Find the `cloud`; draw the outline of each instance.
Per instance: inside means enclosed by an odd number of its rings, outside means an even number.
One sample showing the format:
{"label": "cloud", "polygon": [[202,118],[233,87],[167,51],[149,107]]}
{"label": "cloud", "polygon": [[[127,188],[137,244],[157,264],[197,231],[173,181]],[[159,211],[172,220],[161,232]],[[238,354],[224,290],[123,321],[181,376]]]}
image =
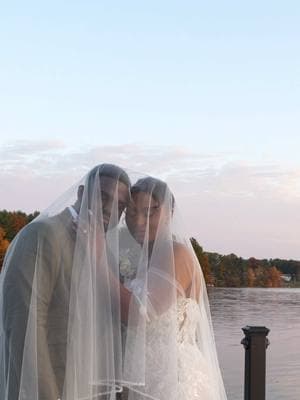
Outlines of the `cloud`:
{"label": "cloud", "polygon": [[1,188],[0,209],[20,209],[26,211],[40,210],[46,207],[95,165],[104,162],[115,163],[130,170],[150,174],[167,180],[175,195],[188,229],[207,250],[223,253],[233,252],[241,256],[300,258],[300,219],[298,210],[300,197],[300,168],[288,169],[276,164],[253,164],[227,153],[203,154],[184,147],[163,147],[147,146],[137,143],[115,146],[97,146],[89,148],[67,148],[63,142],[27,142],[23,141],[3,146],[0,150],[0,182]]}
{"label": "cloud", "polygon": [[40,141],[26,140],[19,140],[12,143],[8,143],[4,144],[1,150],[12,153],[21,155],[30,153],[31,154],[37,152],[47,152],[58,149],[65,148],[63,141],[55,140]]}

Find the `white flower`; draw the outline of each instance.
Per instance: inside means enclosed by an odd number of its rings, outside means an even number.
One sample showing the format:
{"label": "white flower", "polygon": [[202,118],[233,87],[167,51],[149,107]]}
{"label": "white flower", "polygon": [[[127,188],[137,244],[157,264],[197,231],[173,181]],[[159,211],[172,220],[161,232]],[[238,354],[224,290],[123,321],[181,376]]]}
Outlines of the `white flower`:
{"label": "white flower", "polygon": [[121,249],[120,252],[120,267],[119,265],[121,281],[122,280],[124,282],[129,281],[135,278],[137,267],[136,263],[133,262],[133,259],[131,254],[130,249]]}

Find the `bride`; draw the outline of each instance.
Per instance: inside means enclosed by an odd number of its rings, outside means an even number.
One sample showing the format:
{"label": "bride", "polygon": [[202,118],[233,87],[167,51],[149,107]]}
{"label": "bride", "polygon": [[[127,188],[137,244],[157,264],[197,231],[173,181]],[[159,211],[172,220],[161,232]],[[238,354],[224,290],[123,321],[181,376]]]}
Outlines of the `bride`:
{"label": "bride", "polygon": [[142,399],[169,400],[225,400],[226,396],[221,376],[217,358],[204,279],[198,262],[192,249],[189,239],[184,233],[173,194],[165,183],[152,177],[147,177],[138,180],[131,188],[131,200],[126,211],[126,227],[121,233],[121,260],[120,265],[121,283],[121,305],[123,321],[127,319],[128,327],[124,329],[123,338],[125,351],[124,366],[125,381],[132,382],[130,374],[139,369],[141,385],[128,384],[122,398],[132,400]]}

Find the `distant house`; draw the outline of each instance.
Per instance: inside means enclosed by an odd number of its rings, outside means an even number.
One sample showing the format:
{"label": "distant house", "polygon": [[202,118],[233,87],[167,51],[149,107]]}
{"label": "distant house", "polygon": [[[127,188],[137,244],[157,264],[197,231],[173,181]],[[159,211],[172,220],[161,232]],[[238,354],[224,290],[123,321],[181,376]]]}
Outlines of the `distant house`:
{"label": "distant house", "polygon": [[282,280],[286,282],[290,282],[292,278],[292,275],[290,274],[281,274],[281,276]]}

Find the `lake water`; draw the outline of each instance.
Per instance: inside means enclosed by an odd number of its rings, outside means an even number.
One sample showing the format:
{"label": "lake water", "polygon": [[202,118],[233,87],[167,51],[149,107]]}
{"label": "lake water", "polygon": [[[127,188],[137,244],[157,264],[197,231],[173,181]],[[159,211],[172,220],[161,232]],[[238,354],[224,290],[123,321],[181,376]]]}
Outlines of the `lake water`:
{"label": "lake water", "polygon": [[226,389],[228,400],[243,400],[244,370],[244,360],[245,352],[243,347],[240,343],[244,335],[241,328],[247,325],[256,325],[265,326],[270,329],[269,338],[270,344],[267,350],[267,377],[266,400],[300,400],[300,289],[293,289],[281,288],[275,289],[253,288],[209,288],[209,296],[219,358]]}

